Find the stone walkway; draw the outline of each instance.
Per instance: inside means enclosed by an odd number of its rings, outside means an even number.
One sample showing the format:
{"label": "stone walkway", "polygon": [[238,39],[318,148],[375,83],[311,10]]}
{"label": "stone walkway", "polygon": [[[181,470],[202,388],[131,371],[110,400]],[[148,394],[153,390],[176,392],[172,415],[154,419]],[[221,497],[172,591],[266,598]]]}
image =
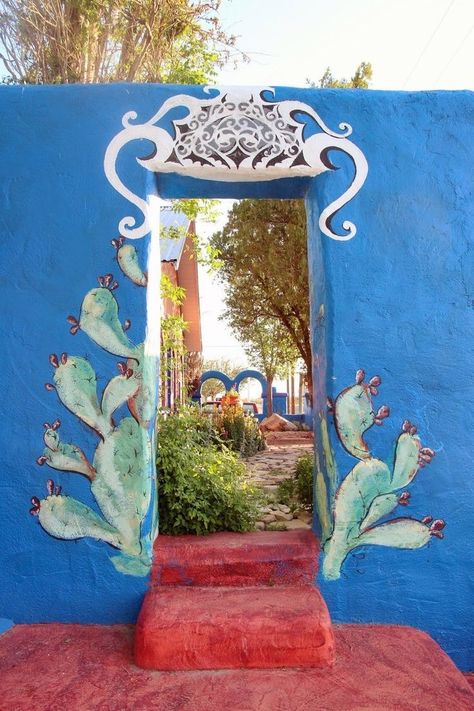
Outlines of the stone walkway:
{"label": "stone walkway", "polygon": [[293,478],[296,464],[301,455],[313,455],[313,443],[309,438],[307,442],[271,444],[266,449],[245,460],[247,471],[247,478],[250,483],[263,491],[267,499],[266,505],[260,507],[260,516],[256,526],[257,530],[284,530],[311,529],[311,513],[303,509],[298,509],[288,501],[283,502],[278,500],[278,492],[279,486],[283,481]]}

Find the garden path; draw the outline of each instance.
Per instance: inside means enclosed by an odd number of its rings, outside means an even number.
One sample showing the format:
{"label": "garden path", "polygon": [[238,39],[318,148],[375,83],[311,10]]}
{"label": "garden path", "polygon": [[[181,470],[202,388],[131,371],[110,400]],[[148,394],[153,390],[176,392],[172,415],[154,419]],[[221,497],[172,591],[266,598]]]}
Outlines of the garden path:
{"label": "garden path", "polygon": [[278,492],[280,484],[286,480],[293,478],[296,464],[300,457],[307,454],[313,455],[313,440],[312,433],[306,432],[291,433],[283,432],[267,434],[267,448],[245,460],[248,482],[262,490],[266,496],[268,501],[260,507],[260,516],[256,526],[257,530],[282,530],[311,529],[311,512],[296,508],[292,502],[279,500]]}

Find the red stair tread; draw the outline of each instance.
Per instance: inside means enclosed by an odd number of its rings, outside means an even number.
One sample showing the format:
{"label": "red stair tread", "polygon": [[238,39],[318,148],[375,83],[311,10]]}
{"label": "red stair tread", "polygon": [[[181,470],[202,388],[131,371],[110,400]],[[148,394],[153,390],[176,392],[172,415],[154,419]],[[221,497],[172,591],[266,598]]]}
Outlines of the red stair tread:
{"label": "red stair tread", "polygon": [[287,531],[289,532],[217,533],[206,536],[158,536],[154,546],[152,585],[234,586],[259,585],[312,585],[316,576],[319,551],[319,542],[311,531]]}
{"label": "red stair tread", "polygon": [[305,667],[329,666],[333,661],[333,637],[327,608],[318,590],[312,586],[291,587],[201,588],[156,588],[147,593],[136,625],[135,648],[136,663],[143,668],[162,670]]}
{"label": "red stair tread", "polygon": [[108,626],[66,624],[18,625],[0,637],[0,708],[11,711],[58,711],[64,709],[75,711],[135,711],[148,709],[158,711],[291,711],[430,711],[438,710],[469,711],[474,710],[474,695],[461,672],[429,636],[415,629],[391,625],[334,625],[337,651],[337,658],[333,668],[301,670],[244,670],[189,672],[154,672],[137,668],[132,662],[132,627],[122,625]]}

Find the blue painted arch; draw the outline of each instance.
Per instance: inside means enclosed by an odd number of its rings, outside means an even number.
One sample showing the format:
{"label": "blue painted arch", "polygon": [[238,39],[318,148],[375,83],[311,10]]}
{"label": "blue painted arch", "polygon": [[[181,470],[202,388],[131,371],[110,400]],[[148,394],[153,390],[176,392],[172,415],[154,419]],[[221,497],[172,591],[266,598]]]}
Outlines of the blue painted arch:
{"label": "blue painted arch", "polygon": [[244,379],[250,378],[257,380],[260,384],[262,388],[262,397],[266,398],[267,388],[267,380],[262,373],[256,370],[252,369],[247,369],[241,372],[232,380],[238,391],[240,386]]}
{"label": "blue painted arch", "polygon": [[200,398],[202,386],[205,382],[209,380],[214,379],[218,380],[223,383],[226,391],[230,390],[232,386],[233,382],[227,375],[220,371],[216,370],[209,370],[202,374],[200,378],[199,386],[197,394]]}
{"label": "blue painted arch", "polygon": [[234,378],[231,378],[223,372],[216,370],[211,370],[207,371],[201,375],[198,389],[192,399],[200,401],[202,385],[207,381],[211,379],[216,379],[223,383],[226,391],[230,390],[234,385],[238,392],[241,383],[246,379],[251,378],[257,380],[260,384],[262,388],[262,413],[264,418],[267,414],[267,380],[263,374],[259,371],[254,369],[246,369],[237,374]]}

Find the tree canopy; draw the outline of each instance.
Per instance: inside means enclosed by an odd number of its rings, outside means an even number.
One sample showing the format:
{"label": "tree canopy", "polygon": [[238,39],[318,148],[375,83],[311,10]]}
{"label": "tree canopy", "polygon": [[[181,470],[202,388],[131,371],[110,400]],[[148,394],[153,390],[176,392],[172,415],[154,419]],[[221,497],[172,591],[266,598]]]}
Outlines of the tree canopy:
{"label": "tree canopy", "polygon": [[342,78],[340,79],[334,78],[330,68],[328,67],[319,81],[315,82],[309,79],[306,80],[309,86],[315,88],[352,88],[367,89],[372,79],[373,70],[370,62],[361,62],[356,69],[353,76],[349,79]]}
{"label": "tree canopy", "polygon": [[[270,341],[274,338],[281,342],[282,352],[272,354],[276,362],[284,362],[293,347],[304,364],[308,392],[312,393],[312,360],[310,326],[306,214],[303,200],[244,200],[235,204],[223,229],[211,238],[210,247],[220,258],[220,277],[225,289],[225,318],[264,372],[263,360],[271,352]],[[361,62],[350,79],[335,79],[329,67],[317,84],[307,79],[309,86],[323,88],[368,88],[372,75],[371,63]],[[283,340],[287,338],[291,348],[287,351]]]}
{"label": "tree canopy", "polygon": [[22,84],[63,83],[104,83],[118,81],[205,83],[216,76],[216,69],[231,59],[244,56],[236,49],[236,38],[223,30],[219,17],[220,0],[0,0],[0,56],[9,75],[6,80]]}
{"label": "tree canopy", "polygon": [[298,200],[243,200],[232,207],[225,227],[211,237],[211,245],[218,252],[220,261],[219,276],[224,285],[226,310],[223,316],[242,340],[255,349],[255,343],[251,337],[260,338],[259,329],[267,330],[267,339],[276,335],[274,321],[278,323],[285,334],[304,363],[309,387],[311,392],[311,352],[308,273],[306,237],[306,217],[304,203]]}
{"label": "tree canopy", "polygon": [[273,381],[278,376],[285,377],[289,370],[293,368],[299,356],[298,352],[293,341],[290,337],[288,332],[277,319],[265,318],[257,318],[250,327],[234,327],[235,334],[244,342],[244,349],[249,359],[250,364],[262,372],[267,380],[267,412],[269,416],[273,410],[272,391]]}

